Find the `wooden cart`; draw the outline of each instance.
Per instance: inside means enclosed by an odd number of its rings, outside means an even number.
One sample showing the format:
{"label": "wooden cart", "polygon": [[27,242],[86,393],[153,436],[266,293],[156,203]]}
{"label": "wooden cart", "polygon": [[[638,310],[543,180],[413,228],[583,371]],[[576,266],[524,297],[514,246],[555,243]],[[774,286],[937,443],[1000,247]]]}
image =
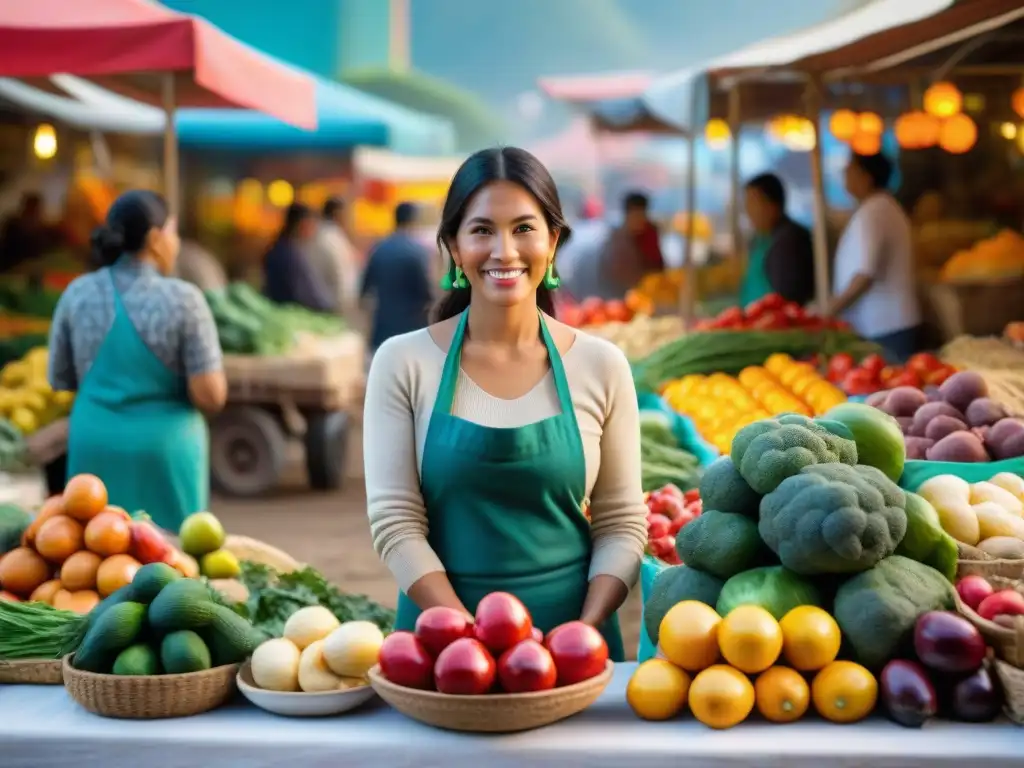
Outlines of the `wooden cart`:
{"label": "wooden cart", "polygon": [[338,488],[342,481],[349,427],[348,409],[361,398],[365,371],[365,346],[361,336],[353,332],[328,339],[306,339],[293,354],[277,357],[225,356],[224,363],[229,388],[227,408],[211,421],[211,480],[217,491],[236,496],[256,496],[276,486],[285,468],[290,439],[300,439],[304,442],[306,466],[311,487],[322,490]]}

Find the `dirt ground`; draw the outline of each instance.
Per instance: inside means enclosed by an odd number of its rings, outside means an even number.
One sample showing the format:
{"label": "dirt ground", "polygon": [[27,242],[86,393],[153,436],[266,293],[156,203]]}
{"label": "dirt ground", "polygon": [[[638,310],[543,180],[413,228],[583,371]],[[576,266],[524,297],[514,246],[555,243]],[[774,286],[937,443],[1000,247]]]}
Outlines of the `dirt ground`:
{"label": "dirt ground", "polygon": [[[342,491],[331,493],[310,492],[300,472],[296,470],[278,490],[270,496],[252,500],[215,498],[212,509],[230,532],[255,538],[272,544],[296,558],[317,568],[331,581],[347,592],[365,594],[385,605],[395,606],[396,588],[390,575],[380,562],[372,547],[366,515],[364,487],[359,479],[349,479]],[[628,654],[634,655],[637,643],[640,613],[640,602],[637,588],[620,614]]]}

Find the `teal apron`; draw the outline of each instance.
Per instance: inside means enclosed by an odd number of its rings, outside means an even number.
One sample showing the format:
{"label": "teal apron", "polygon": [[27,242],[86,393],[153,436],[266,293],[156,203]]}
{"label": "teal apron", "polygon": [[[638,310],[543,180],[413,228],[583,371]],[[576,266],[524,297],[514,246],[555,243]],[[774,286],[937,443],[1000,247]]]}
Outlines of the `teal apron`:
{"label": "teal apron", "polygon": [[78,391],[69,422],[68,478],[83,473],[96,474],[108,488],[109,503],[131,511],[145,510],[159,527],[176,533],[186,516],[209,508],[209,441],[205,419],[188,401],[185,378],[169,369],[146,345],[130,320],[113,279],[113,270],[108,270],[113,287],[115,319]]}
{"label": "teal apron", "polygon": [[744,307],[774,292],[766,274],[765,265],[766,260],[772,241],[772,236],[764,235],[756,235],[752,238],[749,249],[747,269],[742,282],[740,296],[740,306]]}
{"label": "teal apron", "polygon": [[[423,450],[421,486],[429,523],[428,541],[444,565],[455,592],[469,611],[474,612],[480,599],[493,591],[513,592],[528,607],[535,625],[544,632],[580,617],[587,592],[592,547],[590,525],[583,511],[586,476],[583,446],[562,361],[542,315],[541,332],[548,353],[562,413],[520,428],[494,428],[482,426],[452,415],[468,312],[463,313],[447,355]],[[623,641],[615,615],[600,628],[614,661],[624,661]],[[420,610],[404,593],[399,594],[396,629],[412,630]]]}

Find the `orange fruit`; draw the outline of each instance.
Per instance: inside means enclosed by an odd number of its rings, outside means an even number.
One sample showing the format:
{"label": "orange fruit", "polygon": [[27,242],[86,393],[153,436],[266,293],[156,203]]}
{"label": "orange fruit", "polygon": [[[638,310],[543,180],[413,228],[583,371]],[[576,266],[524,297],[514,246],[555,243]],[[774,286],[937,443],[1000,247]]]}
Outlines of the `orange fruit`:
{"label": "orange fruit", "polygon": [[61,588],[61,583],[59,579],[51,579],[38,586],[31,594],[29,598],[29,602],[41,602],[51,604],[54,596]]}
{"label": "orange fruit", "polygon": [[778,660],[783,644],[782,632],[778,623],[770,613],[762,607],[753,605],[742,605],[732,610],[723,620],[718,631],[718,642],[722,655],[729,664],[748,674],[756,674],[768,669]]}
{"label": "orange fruit", "polygon": [[755,683],[755,697],[758,710],[768,721],[779,723],[786,723],[798,720],[805,714],[809,706],[810,692],[808,684],[797,671],[785,667],[773,666],[759,675]]}
{"label": "orange fruit", "polygon": [[97,572],[96,580],[98,593],[103,597],[107,597],[121,587],[131,583],[141,564],[134,558],[125,554],[118,554],[107,558],[101,562]]}
{"label": "orange fruit", "polygon": [[755,694],[754,687],[748,678],[735,668],[725,665],[714,665],[697,674],[690,686],[688,701],[690,709],[698,721],[709,727],[719,729],[730,728],[744,721],[749,715],[755,705]]}
{"label": "orange fruit", "polygon": [[37,515],[26,529],[22,536],[22,546],[34,547],[35,537],[39,529],[46,521],[55,516],[64,514],[64,506],[62,496],[58,496],[51,497],[45,501]]}
{"label": "orange fruit", "polygon": [[811,693],[815,708],[822,717],[834,723],[852,723],[863,719],[872,713],[877,701],[878,689],[877,680],[867,669],[860,665],[849,661],[834,661],[817,673],[812,682]]}
{"label": "orange fruit", "polygon": [[835,619],[821,608],[807,605],[794,608],[785,615],[780,622],[783,638],[783,657],[794,669],[802,671],[816,671],[822,669],[836,659],[841,646],[841,631]]}
{"label": "orange fruit", "polygon": [[94,475],[88,474],[82,474],[71,478],[66,485],[63,495],[64,506],[66,514],[82,522],[88,521],[104,510],[108,502],[108,492],[102,481]]}
{"label": "orange fruit", "polygon": [[62,589],[55,594],[53,602],[53,607],[61,610],[65,610],[84,615],[90,612],[100,601],[100,597],[95,591],[89,590],[76,591],[72,592]]}
{"label": "orange fruit", "polygon": [[131,529],[130,518],[121,514],[113,508],[109,508],[90,519],[86,526],[84,537],[85,546],[93,552],[105,557],[127,553],[131,544]]}
{"label": "orange fruit", "polygon": [[38,587],[50,578],[50,567],[42,557],[35,551],[27,547],[19,547],[5,554],[0,560],[0,586],[6,591],[21,597],[28,596]]}
{"label": "orange fruit", "polygon": [[49,561],[56,563],[61,563],[73,554],[83,548],[84,538],[84,530],[82,524],[66,515],[57,515],[46,521],[39,529],[35,538],[35,548],[39,554]]}
{"label": "orange fruit", "polygon": [[654,658],[642,663],[635,670],[628,683],[626,692],[627,702],[637,716],[647,720],[667,720],[678,714],[686,705],[690,682],[688,674],[666,660]]}
{"label": "orange fruit", "polygon": [[99,555],[90,551],[84,550],[72,554],[62,565],[60,571],[60,582],[64,589],[73,592],[81,590],[90,590],[95,589],[98,569],[103,559]]}
{"label": "orange fruit", "polygon": [[687,671],[699,671],[708,667],[716,662],[719,656],[718,639],[719,626],[722,620],[713,608],[701,602],[690,600],[678,603],[666,613],[659,627],[659,647],[669,661]]}

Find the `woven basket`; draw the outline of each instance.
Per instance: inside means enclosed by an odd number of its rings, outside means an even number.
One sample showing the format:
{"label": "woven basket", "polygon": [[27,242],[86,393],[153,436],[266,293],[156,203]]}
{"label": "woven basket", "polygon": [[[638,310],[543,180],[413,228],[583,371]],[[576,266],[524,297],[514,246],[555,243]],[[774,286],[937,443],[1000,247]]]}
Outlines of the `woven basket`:
{"label": "woven basket", "polygon": [[[1004,662],[1019,669],[1024,669],[1024,616],[1015,616],[1008,627],[983,618],[957,598],[957,608],[961,614],[975,625],[995,652],[997,657]],[[1024,595],[1024,582],[995,576],[987,579],[996,590],[1014,589]]]}
{"label": "woven basket", "polygon": [[385,678],[377,665],[369,671],[370,683],[383,700],[406,716],[431,726],[454,731],[485,733],[511,733],[543,727],[579,713],[595,702],[611,680],[614,667],[613,662],[608,662],[605,671],[598,676],[577,684],[547,691],[517,694],[491,694],[476,696],[447,695],[432,691],[418,690],[396,685]]}
{"label": "woven basket", "polygon": [[288,573],[302,569],[304,566],[285,552],[261,541],[242,536],[230,535],[226,539],[223,548],[229,551],[239,559],[256,563],[270,567],[280,573]]}
{"label": "woven basket", "polygon": [[957,575],[958,579],[971,575],[980,576],[987,579],[992,578],[999,578],[1017,580],[1024,580],[1024,560],[995,559],[975,547],[958,543],[958,562]]}
{"label": "woven basket", "polygon": [[125,676],[98,674],[75,669],[72,664],[74,654],[64,657],[63,672],[64,684],[70,696],[86,710],[104,717],[132,719],[154,719],[192,716],[214,709],[229,700],[235,690],[238,665],[226,665],[196,673],[146,676]]}
{"label": "woven basket", "polygon": [[994,665],[996,673],[1002,687],[1005,701],[1004,711],[1008,718],[1020,725],[1024,725],[1024,670],[1012,666],[1002,661],[996,660]]}
{"label": "woven basket", "polygon": [[35,659],[0,661],[0,684],[59,685],[63,684],[62,665],[61,660]]}

